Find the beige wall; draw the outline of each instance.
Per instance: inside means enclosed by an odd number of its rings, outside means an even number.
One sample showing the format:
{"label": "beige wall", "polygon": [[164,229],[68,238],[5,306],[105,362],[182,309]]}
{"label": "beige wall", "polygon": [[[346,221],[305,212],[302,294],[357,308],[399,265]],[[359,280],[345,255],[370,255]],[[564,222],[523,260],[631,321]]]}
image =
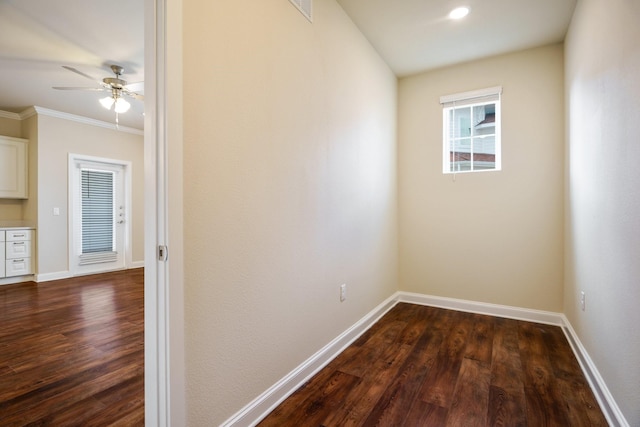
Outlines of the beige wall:
{"label": "beige wall", "polygon": [[[38,274],[55,274],[68,272],[68,159],[70,153],[128,161],[132,161],[132,201],[132,258],[134,262],[144,260],[144,223],[143,194],[144,178],[143,139],[142,135],[132,134],[45,115],[38,115],[38,136],[37,140],[38,162],[37,234],[38,238]],[[54,207],[60,208],[60,216],[54,216],[52,212]]]}
{"label": "beige wall", "polygon": [[21,126],[21,121],[17,118],[11,118],[13,115],[13,113],[8,113],[10,117],[4,117],[2,114],[5,112],[0,111],[0,135],[19,138],[23,138]]}
{"label": "beige wall", "polygon": [[4,221],[23,220],[23,210],[24,200],[10,199],[0,199],[0,221]]}
{"label": "beige wall", "polygon": [[[29,117],[21,121],[22,134],[24,138],[29,139],[28,166],[28,199],[24,201],[23,210],[23,215],[21,219],[37,226],[38,212],[38,122],[38,116],[34,114]],[[37,260],[35,265],[33,265],[34,271],[38,272]]]}
{"label": "beige wall", "polygon": [[[585,0],[578,3],[566,43],[566,83],[568,107],[567,170],[568,193],[566,215],[566,278],[564,311],[599,370],[630,426],[640,426],[640,335],[636,327],[640,324],[640,222],[640,176],[639,161],[640,109],[640,3],[636,1],[614,0],[608,1]],[[586,311],[580,311],[579,292],[584,290],[586,297]]]}
{"label": "beige wall", "polygon": [[[400,283],[401,290],[441,296],[544,310],[561,311],[563,302],[563,138],[564,134],[563,45],[552,45],[441,69],[402,79],[399,84],[399,143]],[[442,174],[442,109],[439,96],[502,85],[502,171],[451,175]]]}
{"label": "beige wall", "polygon": [[[186,358],[189,425],[212,426],[225,420],[365,315],[397,289],[396,170],[395,138],[396,79],[334,0],[315,0],[312,25],[288,1],[272,0],[204,2],[184,0],[184,201]],[[348,300],[339,302],[339,285],[348,285]]]}

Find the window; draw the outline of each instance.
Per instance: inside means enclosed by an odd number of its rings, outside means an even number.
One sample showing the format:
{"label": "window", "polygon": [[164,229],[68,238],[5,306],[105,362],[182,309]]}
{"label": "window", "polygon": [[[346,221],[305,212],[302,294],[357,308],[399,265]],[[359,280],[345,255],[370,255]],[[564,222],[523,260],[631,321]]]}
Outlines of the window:
{"label": "window", "polygon": [[443,106],[443,173],[474,172],[492,170],[501,170],[501,132],[500,101],[501,87],[492,88],[440,97],[440,101]]}

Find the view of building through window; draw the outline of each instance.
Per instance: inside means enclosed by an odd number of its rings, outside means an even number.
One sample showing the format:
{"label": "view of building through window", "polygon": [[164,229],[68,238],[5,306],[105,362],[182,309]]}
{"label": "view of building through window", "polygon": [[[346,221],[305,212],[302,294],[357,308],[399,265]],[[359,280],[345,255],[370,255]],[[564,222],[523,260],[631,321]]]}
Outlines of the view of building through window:
{"label": "view of building through window", "polygon": [[451,173],[496,170],[501,170],[500,141],[500,103],[499,96],[489,98],[481,97],[476,99],[460,100],[446,104],[443,110],[443,173]]}

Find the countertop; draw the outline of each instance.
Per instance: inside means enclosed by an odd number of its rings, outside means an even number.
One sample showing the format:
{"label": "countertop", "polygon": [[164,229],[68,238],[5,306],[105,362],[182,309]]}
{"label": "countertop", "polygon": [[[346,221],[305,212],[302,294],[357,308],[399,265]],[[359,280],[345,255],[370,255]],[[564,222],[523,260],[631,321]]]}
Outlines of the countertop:
{"label": "countertop", "polygon": [[0,220],[0,230],[19,229],[36,229],[33,223],[28,221],[16,220]]}

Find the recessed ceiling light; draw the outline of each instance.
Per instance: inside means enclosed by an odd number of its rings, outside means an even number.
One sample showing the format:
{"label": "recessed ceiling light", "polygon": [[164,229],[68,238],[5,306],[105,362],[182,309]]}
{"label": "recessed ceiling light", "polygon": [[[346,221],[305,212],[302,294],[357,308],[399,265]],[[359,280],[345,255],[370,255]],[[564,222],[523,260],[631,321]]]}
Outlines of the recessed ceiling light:
{"label": "recessed ceiling light", "polygon": [[462,18],[466,16],[469,12],[469,8],[467,7],[460,7],[453,9],[449,14],[449,18],[452,19],[457,20]]}

